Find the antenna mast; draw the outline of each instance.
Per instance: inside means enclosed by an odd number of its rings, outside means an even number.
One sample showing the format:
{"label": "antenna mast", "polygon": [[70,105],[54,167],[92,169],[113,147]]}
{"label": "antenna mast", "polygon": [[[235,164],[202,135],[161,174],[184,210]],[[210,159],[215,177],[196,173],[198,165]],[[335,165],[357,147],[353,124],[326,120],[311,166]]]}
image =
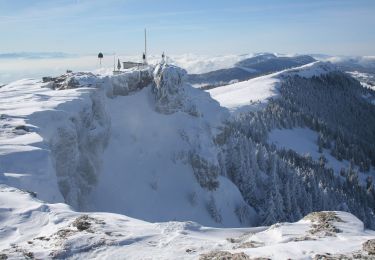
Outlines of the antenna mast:
{"label": "antenna mast", "polygon": [[115,65],[115,61],[116,55],[114,52],[113,63],[113,71],[115,71],[116,70]]}
{"label": "antenna mast", "polygon": [[145,55],[145,62],[147,65],[147,38],[146,27],[144,30],[144,40],[145,42],[144,43],[145,47],[144,45],[145,49],[144,53]]}

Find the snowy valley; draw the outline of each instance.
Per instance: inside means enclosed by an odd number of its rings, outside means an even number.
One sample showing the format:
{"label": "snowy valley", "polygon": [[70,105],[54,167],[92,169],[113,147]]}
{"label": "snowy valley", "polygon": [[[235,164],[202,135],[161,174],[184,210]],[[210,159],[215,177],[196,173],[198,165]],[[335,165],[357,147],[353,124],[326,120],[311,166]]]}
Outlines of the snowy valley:
{"label": "snowy valley", "polygon": [[0,259],[285,259],[375,259],[375,193],[373,180],[375,176],[375,93],[333,63],[318,61],[309,56],[280,57],[272,54],[261,54],[239,60],[233,57],[233,66],[197,74],[189,74],[183,68],[163,62],[123,71],[117,74],[93,72],[72,72],[60,76],[16,81],[0,87]]}

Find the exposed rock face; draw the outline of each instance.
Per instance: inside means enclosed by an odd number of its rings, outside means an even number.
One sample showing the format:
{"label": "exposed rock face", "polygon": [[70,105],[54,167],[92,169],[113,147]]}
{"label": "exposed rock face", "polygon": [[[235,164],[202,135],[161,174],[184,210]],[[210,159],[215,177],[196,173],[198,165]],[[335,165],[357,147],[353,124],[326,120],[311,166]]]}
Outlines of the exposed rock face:
{"label": "exposed rock face", "polygon": [[375,239],[373,239],[366,241],[363,245],[363,250],[367,252],[367,253],[371,255],[375,255]]}
{"label": "exposed rock face", "polygon": [[99,92],[94,92],[91,96],[91,103],[84,107],[78,114],[78,115],[70,120],[69,124],[62,124],[56,131],[56,133],[50,144],[52,153],[54,157],[54,163],[60,191],[63,196],[65,201],[77,209],[83,210],[86,203],[85,198],[90,192],[93,186],[97,184],[97,179],[101,166],[99,157],[106,146],[110,135],[110,118],[107,114],[102,98]]}
{"label": "exposed rock face", "polygon": [[90,220],[92,219],[87,215],[82,215],[75,220],[72,225],[78,229],[80,231],[86,230],[90,228],[91,226]]}
{"label": "exposed rock face", "polygon": [[197,116],[198,114],[195,107],[191,101],[189,101],[185,91],[184,85],[187,72],[185,70],[175,66],[166,64],[167,63],[161,63],[155,68],[154,73],[154,79],[155,83],[154,88],[156,103],[156,110],[161,113],[167,114],[171,114],[179,110],[189,113],[191,115]]}
{"label": "exposed rock face", "polygon": [[44,83],[48,83],[47,86],[48,87],[59,90],[66,89],[72,89],[87,86],[89,87],[94,84],[88,82],[84,82],[85,80],[83,79],[92,79],[97,77],[92,73],[84,72],[79,72],[77,73],[67,73],[57,77],[43,77],[42,80]]}
{"label": "exposed rock face", "polygon": [[243,252],[237,253],[232,253],[225,251],[215,251],[205,254],[201,254],[199,259],[202,260],[250,260],[250,257],[244,253]]}
{"label": "exposed rock face", "polygon": [[336,236],[336,233],[340,233],[342,231],[340,230],[334,226],[333,222],[344,222],[333,212],[312,212],[303,219],[311,220],[313,222],[312,225],[312,229],[308,232],[313,235],[324,236]]}
{"label": "exposed rock face", "polygon": [[108,79],[109,87],[107,91],[107,97],[121,96],[125,96],[132,92],[136,91],[148,86],[153,82],[152,71],[152,67],[147,67],[140,70],[128,72],[112,76]]}
{"label": "exposed rock face", "polygon": [[[201,116],[201,113],[196,106],[194,100],[191,99],[191,86],[185,86],[186,71],[178,67],[164,63],[160,63],[154,70],[154,80],[155,108],[159,113],[170,114],[180,111],[195,117]],[[191,166],[200,186],[211,191],[216,189],[219,185],[217,178],[219,175],[219,168],[216,160],[207,160],[200,148],[201,144],[193,144],[189,144],[192,146],[192,150],[182,156]],[[210,137],[211,133],[206,129],[202,129],[202,133],[206,134]],[[190,143],[188,136],[181,136],[189,143]],[[208,145],[213,147],[212,138],[212,139]],[[220,222],[220,218],[216,218],[215,222]],[[199,140],[198,136],[194,137]],[[209,214],[217,216],[217,214]],[[208,208],[212,208],[209,202],[210,206]]]}

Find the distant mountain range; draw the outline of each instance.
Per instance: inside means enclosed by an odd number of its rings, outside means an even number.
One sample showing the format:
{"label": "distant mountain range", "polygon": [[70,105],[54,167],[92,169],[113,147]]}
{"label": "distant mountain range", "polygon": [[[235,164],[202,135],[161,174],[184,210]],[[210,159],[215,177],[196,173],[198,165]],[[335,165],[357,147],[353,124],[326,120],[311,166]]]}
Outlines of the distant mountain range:
{"label": "distant mountain range", "polygon": [[207,88],[229,84],[230,82],[237,81],[243,81],[263,75],[286,69],[297,67],[316,61],[313,57],[305,55],[289,57],[280,57],[273,54],[265,53],[267,54],[261,54],[238,62],[231,68],[217,70],[201,74],[192,74],[188,75],[188,79],[189,83]]}
{"label": "distant mountain range", "polygon": [[76,57],[77,55],[65,53],[63,52],[15,52],[11,53],[0,53],[0,59],[40,59],[59,58],[63,58]]}

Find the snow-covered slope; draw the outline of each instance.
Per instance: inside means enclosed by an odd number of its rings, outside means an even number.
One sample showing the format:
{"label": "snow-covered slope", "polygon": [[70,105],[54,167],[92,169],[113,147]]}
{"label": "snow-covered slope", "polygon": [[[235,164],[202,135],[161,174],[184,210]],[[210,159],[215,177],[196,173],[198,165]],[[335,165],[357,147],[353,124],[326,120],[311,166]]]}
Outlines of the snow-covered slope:
{"label": "snow-covered slope", "polygon": [[89,97],[91,90],[84,88],[61,91],[56,91],[45,87],[37,80],[29,79],[18,81],[1,88],[0,97],[0,125],[1,129],[0,136],[0,177],[1,181],[16,187],[27,189],[37,193],[39,198],[52,202],[62,202],[63,200],[57,184],[57,177],[54,170],[53,161],[51,150],[48,143],[60,125],[69,124],[69,118],[77,113],[82,107],[89,106]]}
{"label": "snow-covered slope", "polygon": [[370,171],[365,173],[360,171],[358,167],[351,165],[350,161],[346,160],[339,160],[331,154],[329,149],[323,149],[319,150],[319,146],[317,142],[319,135],[318,133],[308,128],[294,128],[290,129],[273,129],[269,134],[269,138],[268,140],[270,144],[274,144],[277,148],[282,149],[289,149],[294,151],[301,155],[301,156],[310,157],[315,161],[319,162],[326,167],[333,169],[334,173],[339,176],[341,170],[344,169],[353,168],[358,171],[358,175],[360,183],[365,186],[368,178],[375,178],[375,170],[371,169]]}
{"label": "snow-covered slope", "polygon": [[[300,216],[298,210],[285,214],[285,210],[290,207],[287,189],[291,190],[288,182],[295,183],[297,178],[302,184],[292,184],[297,188],[304,187],[306,194],[297,196],[303,199],[299,205],[304,215],[314,210],[347,210],[359,217],[369,226],[374,226],[373,207],[374,192],[373,177],[374,158],[373,154],[375,141],[374,130],[375,125],[374,108],[369,99],[375,96],[372,90],[363,88],[359,82],[342,72],[335,66],[329,63],[316,62],[306,65],[250,80],[208,90],[211,96],[232,112],[224,137],[226,141],[224,148],[226,170],[234,183],[239,187],[246,201],[256,209],[263,208],[264,223],[275,223],[277,219],[297,220]],[[272,177],[272,169],[277,169],[277,177]],[[326,197],[330,202],[325,203],[320,196]],[[275,154],[282,159],[272,159]],[[359,198],[354,197],[358,194],[364,194]],[[314,198],[316,190],[320,195]],[[350,200],[345,196],[354,196]],[[278,211],[278,216],[272,215]],[[267,151],[267,156],[262,156]],[[272,220],[268,222],[270,215]]]}
{"label": "snow-covered slope", "polygon": [[263,107],[269,98],[277,96],[277,85],[280,81],[273,75],[267,75],[269,76],[264,76],[232,84],[225,86],[215,88],[208,90],[211,96],[219,102],[221,106],[228,108],[231,112],[239,111],[243,111],[247,109],[255,109]]}
{"label": "snow-covered slope", "polygon": [[267,103],[270,98],[276,98],[278,94],[277,88],[281,81],[282,77],[289,75],[296,75],[307,78],[314,76],[318,76],[329,72],[335,70],[334,66],[328,63],[318,62],[313,63],[296,68],[285,70],[268,75],[220,87],[213,88],[208,90],[211,96],[219,102],[221,106],[228,108],[231,112],[241,112],[263,108]]}
{"label": "snow-covered slope", "polygon": [[34,80],[19,81],[3,87],[0,92],[2,129],[0,143],[0,170],[2,182],[37,194],[38,198],[51,202],[66,202],[76,209],[115,212],[150,221],[191,220],[213,226],[239,226],[257,223],[256,214],[244,201],[236,186],[226,178],[219,175],[217,148],[213,141],[222,122],[230,115],[205,93],[184,83],[185,71],[176,67],[164,64],[157,67],[153,76],[152,66],[111,76],[101,76],[88,73],[67,74],[55,79],[45,78],[45,83]]}
{"label": "snow-covered slope", "polygon": [[375,232],[364,229],[362,223],[352,215],[344,212],[326,212],[311,214],[297,223],[284,223],[266,227],[231,229],[208,228],[193,222],[178,222],[150,223],[120,215],[108,213],[92,213],[88,214],[74,212],[66,204],[48,204],[33,198],[30,194],[4,185],[0,185],[0,217],[1,221],[0,238],[0,255],[2,259],[162,259],[223,259],[214,257],[241,255],[243,260],[255,257],[264,257],[274,259],[310,259],[318,255],[335,256],[339,259],[344,256],[351,257],[355,255],[360,258],[370,257],[362,245],[367,241],[375,238]]}

